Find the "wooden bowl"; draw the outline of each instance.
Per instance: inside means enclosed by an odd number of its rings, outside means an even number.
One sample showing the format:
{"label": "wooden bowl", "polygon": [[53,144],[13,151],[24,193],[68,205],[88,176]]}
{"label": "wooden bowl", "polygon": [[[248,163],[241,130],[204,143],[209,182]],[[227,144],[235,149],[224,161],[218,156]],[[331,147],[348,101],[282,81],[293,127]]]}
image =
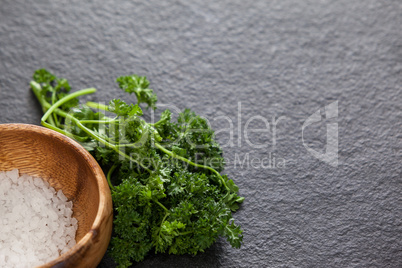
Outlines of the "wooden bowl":
{"label": "wooden bowl", "polygon": [[73,215],[78,221],[78,229],[76,235],[77,244],[64,254],[50,262],[39,267],[96,267],[105,253],[111,237],[113,215],[111,194],[103,172],[95,160],[83,147],[73,140],[55,131],[39,126],[24,124],[0,124],[0,171],[6,171],[19,168],[20,173],[42,178],[57,190],[61,189],[67,198],[73,202]]}

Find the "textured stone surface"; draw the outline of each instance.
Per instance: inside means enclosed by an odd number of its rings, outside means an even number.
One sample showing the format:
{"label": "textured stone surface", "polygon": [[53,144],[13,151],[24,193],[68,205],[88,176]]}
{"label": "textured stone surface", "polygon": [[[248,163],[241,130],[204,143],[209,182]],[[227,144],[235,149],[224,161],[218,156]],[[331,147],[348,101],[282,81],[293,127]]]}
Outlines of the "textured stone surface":
{"label": "textured stone surface", "polygon": [[[124,97],[127,101],[134,100],[118,90],[114,82],[117,76],[132,73],[147,75],[162,104],[173,104],[180,109],[190,107],[210,120],[218,131],[231,126],[225,116],[233,121],[233,145],[223,148],[229,162],[226,171],[241,188],[241,194],[247,198],[235,217],[244,229],[244,244],[240,250],[233,249],[222,239],[205,253],[195,257],[161,255],[149,257],[137,267],[402,267],[402,181],[401,177],[402,123],[402,5],[400,1],[315,0],[307,1],[206,1],[176,1],[170,4],[159,1],[123,1],[119,3],[104,1],[40,1],[32,2],[3,0],[0,6],[0,123],[17,122],[39,124],[41,112],[28,86],[33,71],[42,66],[70,80],[74,88],[95,87],[99,90],[92,100],[106,101],[113,97]],[[337,122],[339,127],[339,166],[333,167],[313,157],[302,144],[302,123],[316,111],[337,100],[339,111],[337,120],[325,120],[310,126],[304,132],[305,143],[317,151],[324,152],[326,140],[326,123]],[[266,118],[271,125],[270,133],[243,132],[248,120],[255,116]],[[284,161],[285,166],[257,169],[257,159],[264,159],[266,165],[269,157]],[[254,165],[240,167],[235,158],[243,160],[248,154]],[[249,120],[249,128],[265,128],[262,120]],[[230,141],[229,133],[222,131],[217,136],[224,143]],[[107,255],[99,267],[115,267]],[[253,144],[264,144],[266,148],[255,148],[246,142],[247,136]],[[271,122],[282,116],[273,135]],[[240,101],[241,115],[237,115]]]}

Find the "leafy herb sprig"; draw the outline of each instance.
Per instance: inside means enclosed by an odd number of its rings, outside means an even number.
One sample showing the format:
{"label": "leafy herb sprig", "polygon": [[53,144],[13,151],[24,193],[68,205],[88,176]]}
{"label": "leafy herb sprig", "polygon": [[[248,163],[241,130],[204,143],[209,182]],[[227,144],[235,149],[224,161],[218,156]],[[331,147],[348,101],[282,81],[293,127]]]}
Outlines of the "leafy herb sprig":
{"label": "leafy herb sprig", "polygon": [[36,70],[30,85],[42,108],[44,114],[41,120],[42,125],[73,138],[85,147],[98,161],[107,174],[107,180],[111,190],[114,209],[114,223],[113,236],[109,248],[111,255],[120,267],[129,267],[133,261],[141,261],[150,250],[175,254],[196,254],[211,246],[219,236],[224,236],[234,248],[240,248],[243,236],[241,228],[233,222],[232,212],[237,210],[245,198],[238,196],[239,187],[225,175],[220,174],[225,164],[221,148],[214,138],[214,132],[209,126],[207,121],[187,108],[180,114],[176,122],[172,122],[171,113],[168,109],[161,113],[160,120],[154,123],[148,123],[141,117],[143,113],[140,104],[145,103],[149,107],[155,110],[157,98],[145,77],[135,75],[123,76],[116,79],[119,87],[127,93],[134,93],[137,98],[137,104],[128,104],[119,99],[113,99],[106,105],[100,103],[88,102],[84,105],[79,105],[79,97],[96,92],[94,87],[70,93],[70,85],[66,79],[59,78],[44,69]]}

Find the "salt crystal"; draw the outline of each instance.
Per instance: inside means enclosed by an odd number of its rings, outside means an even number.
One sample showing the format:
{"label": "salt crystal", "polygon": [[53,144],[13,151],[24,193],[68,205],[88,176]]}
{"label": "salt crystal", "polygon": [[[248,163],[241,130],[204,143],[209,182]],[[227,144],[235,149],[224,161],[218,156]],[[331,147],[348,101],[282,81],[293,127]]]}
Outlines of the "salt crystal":
{"label": "salt crystal", "polygon": [[78,222],[76,218],[72,218],[71,221],[72,225],[75,226],[76,226]]}
{"label": "salt crystal", "polygon": [[66,208],[68,208],[72,209],[73,208],[73,204],[70,200],[70,202],[66,202],[65,205]]}
{"label": "salt crystal", "polygon": [[66,202],[67,200],[67,199],[61,190],[60,189],[57,193],[57,197],[63,202]]}
{"label": "salt crystal", "polygon": [[20,259],[18,255],[16,254],[11,254],[9,257],[8,255],[9,259],[9,263],[20,263]]}
{"label": "salt crystal", "polygon": [[33,230],[37,228],[39,222],[39,218],[36,216],[32,218],[29,223],[30,229]]}
{"label": "salt crystal", "polygon": [[33,181],[35,186],[39,188],[42,188],[43,184],[43,180],[39,178],[35,177],[34,176]]}
{"label": "salt crystal", "polygon": [[12,180],[13,183],[17,183],[17,181],[19,177],[18,170],[16,169],[13,170],[5,172],[5,175]]}
{"label": "salt crystal", "polygon": [[73,211],[70,209],[66,209],[64,212],[64,214],[67,218],[71,218]]}
{"label": "salt crystal", "polygon": [[73,213],[71,209],[73,205],[71,201],[67,202],[67,197],[63,194],[61,190],[57,191],[53,188],[44,180],[26,175],[19,176],[18,170],[4,172],[0,171],[0,258],[0,267],[31,267],[41,265],[53,259],[66,252],[76,244],[75,238],[78,222],[76,219],[71,217]]}

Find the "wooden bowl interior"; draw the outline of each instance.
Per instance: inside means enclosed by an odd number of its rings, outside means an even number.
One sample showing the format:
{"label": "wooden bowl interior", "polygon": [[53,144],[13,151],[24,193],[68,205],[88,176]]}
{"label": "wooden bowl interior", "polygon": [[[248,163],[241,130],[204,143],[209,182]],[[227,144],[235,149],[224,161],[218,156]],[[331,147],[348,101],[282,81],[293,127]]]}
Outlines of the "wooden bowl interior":
{"label": "wooden bowl interior", "polygon": [[39,132],[30,130],[30,127],[24,128],[0,128],[0,171],[8,171],[14,169],[19,169],[20,174],[26,174],[42,178],[58,191],[60,188],[69,200],[73,201],[73,215],[78,221],[78,229],[76,235],[76,242],[82,239],[87,232],[89,232],[97,214],[99,203],[99,191],[97,182],[95,176],[91,170],[90,165],[79,152],[76,147],[67,145],[72,142],[67,138],[49,135],[45,135]]}

